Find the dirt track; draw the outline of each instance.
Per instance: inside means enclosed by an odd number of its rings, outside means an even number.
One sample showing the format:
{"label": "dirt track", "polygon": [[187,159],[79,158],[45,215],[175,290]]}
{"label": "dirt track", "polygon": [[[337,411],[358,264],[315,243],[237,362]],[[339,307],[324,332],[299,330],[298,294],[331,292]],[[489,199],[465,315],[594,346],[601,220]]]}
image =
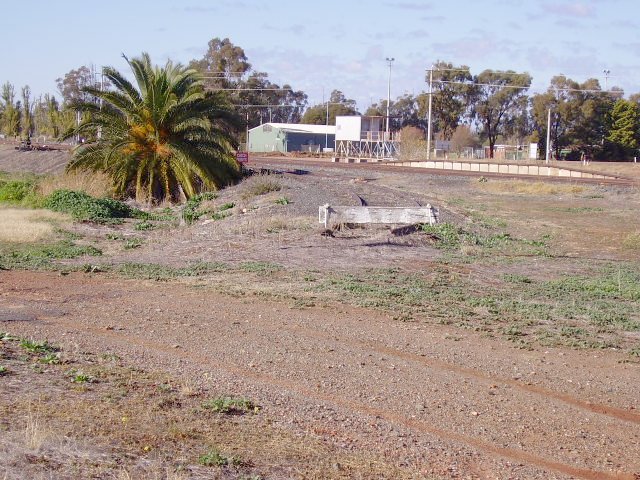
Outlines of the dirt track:
{"label": "dirt track", "polygon": [[580,352],[562,349],[530,351],[515,350],[509,343],[445,326],[402,324],[379,313],[342,306],[298,309],[254,298],[235,298],[179,284],[140,283],[96,275],[0,272],[0,328],[16,334],[45,338],[66,347],[121,354],[130,363],[149,370],[166,369],[197,382],[249,396],[265,407],[265,414],[281,425],[296,432],[317,435],[345,449],[377,452],[387,460],[415,469],[416,476],[435,475],[450,478],[538,478],[637,479],[640,474],[640,387],[638,365],[625,363],[616,352]]}

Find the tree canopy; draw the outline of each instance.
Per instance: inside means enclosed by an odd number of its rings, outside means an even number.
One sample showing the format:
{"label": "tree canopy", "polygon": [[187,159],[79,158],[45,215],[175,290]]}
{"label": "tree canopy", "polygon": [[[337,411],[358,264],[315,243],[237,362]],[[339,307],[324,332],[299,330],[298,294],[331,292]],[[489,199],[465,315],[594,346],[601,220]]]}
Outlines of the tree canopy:
{"label": "tree canopy", "polygon": [[286,123],[299,123],[307,105],[307,95],[302,91],[296,90],[288,84],[279,85],[270,81],[267,73],[254,70],[243,49],[231,42],[228,38],[222,39],[216,37],[209,41],[207,51],[201,59],[191,61],[189,66],[200,72],[204,79],[205,88],[210,91],[221,91],[236,108],[251,128],[268,121]]}
{"label": "tree canopy", "polygon": [[341,116],[358,115],[356,104],[354,100],[346,98],[344,94],[339,90],[333,90],[329,98],[328,103],[313,106],[307,109],[302,118],[301,122],[307,124],[324,125],[328,121],[328,125],[335,125],[337,116]]}
{"label": "tree canopy", "polygon": [[505,135],[513,131],[515,122],[523,113],[527,104],[527,90],[531,83],[532,77],[526,73],[517,73],[513,71],[499,72],[485,70],[474,78],[473,90],[471,94],[473,115],[481,128],[481,135],[489,141],[490,158],[493,158],[494,148],[499,135]]}

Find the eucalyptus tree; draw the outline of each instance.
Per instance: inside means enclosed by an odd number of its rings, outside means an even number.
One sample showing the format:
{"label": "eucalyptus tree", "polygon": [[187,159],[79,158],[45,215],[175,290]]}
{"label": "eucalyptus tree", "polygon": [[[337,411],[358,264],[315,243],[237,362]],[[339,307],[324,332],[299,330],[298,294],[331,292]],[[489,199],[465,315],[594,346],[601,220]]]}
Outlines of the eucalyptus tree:
{"label": "eucalyptus tree", "polygon": [[513,124],[517,121],[517,117],[523,114],[523,111],[527,104],[527,90],[531,84],[532,77],[527,73],[517,73],[513,71],[500,72],[485,70],[475,77],[471,96],[472,100],[472,113],[481,129],[480,134],[489,141],[490,158],[493,158],[495,144],[499,135],[508,135],[511,131]]}
{"label": "eucalyptus tree", "polygon": [[80,66],[79,68],[70,70],[62,77],[56,79],[56,84],[59,92],[65,105],[80,101],[84,102],[91,101],[90,94],[84,89],[87,87],[96,87],[98,83],[92,69],[86,66]]}
{"label": "eucalyptus tree", "polygon": [[[427,81],[432,80],[431,90],[432,94],[432,130],[438,133],[444,139],[449,140],[458,126],[470,111],[470,101],[473,90],[472,82],[473,78],[467,65],[455,66],[451,62],[438,61],[432,66],[432,70],[427,72]],[[417,96],[418,110],[418,117],[426,119],[428,116],[428,106],[429,94],[424,92]]]}
{"label": "eucalyptus tree", "polygon": [[202,77],[196,71],[168,61],[163,67],[153,66],[148,54],[143,53],[141,57],[126,60],[132,71],[135,82],[131,82],[121,73],[110,67],[104,68],[104,74],[114,88],[105,91],[89,86],[83,88],[83,92],[102,101],[74,102],[72,106],[84,113],[82,124],[64,133],[66,138],[76,135],[83,135],[89,140],[74,149],[73,158],[68,166],[69,170],[87,169],[105,171],[112,179],[116,192],[123,196],[130,194],[153,203],[169,200],[174,202],[194,195],[201,191],[216,189],[231,183],[240,177],[240,169],[233,155],[233,134],[239,125],[239,118],[220,93],[205,92]]}
{"label": "eucalyptus tree", "polygon": [[340,116],[359,115],[355,100],[349,99],[339,90],[333,90],[329,98],[328,103],[315,105],[307,109],[304,114],[301,121],[306,124],[315,124],[324,125],[327,121],[331,125],[335,125],[336,116]]}
{"label": "eucalyptus tree", "polygon": [[640,143],[640,105],[632,100],[619,99],[614,104],[609,115],[609,123],[608,134],[606,139],[610,145],[611,153],[622,158],[634,156],[637,156]]}
{"label": "eucalyptus tree", "polygon": [[251,66],[243,49],[239,46],[235,45],[227,38],[222,39],[215,37],[208,42],[208,48],[202,58],[190,62],[189,67],[197,70],[203,74],[205,87],[214,90],[233,87],[238,85],[242,78],[251,70]]}
{"label": "eucalyptus tree", "polygon": [[31,100],[31,91],[29,85],[23,87],[21,91],[22,95],[22,104],[21,115],[22,119],[21,124],[21,133],[24,138],[29,138],[33,135],[35,127],[34,123],[33,112],[33,108]]}
{"label": "eucalyptus tree", "polygon": [[1,121],[2,131],[5,135],[14,137],[20,134],[20,102],[15,102],[15,88],[11,83],[5,82],[2,86],[0,94],[0,99],[2,103],[2,116]]}
{"label": "eucalyptus tree", "polygon": [[206,90],[223,92],[245,120],[245,125],[250,128],[254,127],[266,121],[286,123],[298,123],[301,119],[307,104],[307,96],[303,91],[295,90],[290,84],[279,85],[270,81],[267,73],[254,70],[245,53],[241,47],[234,44],[227,38],[221,39],[216,37],[209,41],[207,51],[200,59],[192,60],[189,65],[203,75]]}
{"label": "eucalyptus tree", "polygon": [[592,78],[580,83],[559,74],[551,79],[550,85],[545,93],[534,95],[531,100],[531,110],[534,127],[542,143],[546,137],[550,114],[550,139],[557,159],[563,149],[571,149],[578,159],[580,152],[585,152],[600,158],[615,155],[619,148],[611,143],[607,143],[611,121],[611,113],[617,98],[622,98],[623,92],[615,86],[608,91],[602,91],[598,80]]}

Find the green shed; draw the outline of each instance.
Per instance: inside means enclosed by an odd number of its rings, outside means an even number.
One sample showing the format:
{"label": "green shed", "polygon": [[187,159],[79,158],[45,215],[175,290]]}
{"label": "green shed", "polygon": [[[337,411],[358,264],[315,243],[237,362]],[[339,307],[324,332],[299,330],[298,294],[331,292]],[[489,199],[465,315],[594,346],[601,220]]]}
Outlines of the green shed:
{"label": "green shed", "polygon": [[336,126],[275,123],[266,123],[249,130],[249,151],[261,153],[272,152],[281,152],[281,153],[306,151],[317,152],[325,151],[327,149],[334,150]]}

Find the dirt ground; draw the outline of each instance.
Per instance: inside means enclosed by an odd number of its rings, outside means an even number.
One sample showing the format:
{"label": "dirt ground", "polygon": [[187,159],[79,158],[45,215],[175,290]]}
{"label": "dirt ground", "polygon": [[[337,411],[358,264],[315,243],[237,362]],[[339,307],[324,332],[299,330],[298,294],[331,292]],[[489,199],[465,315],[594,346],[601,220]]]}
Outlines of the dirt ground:
{"label": "dirt ground", "polygon": [[[103,255],[58,261],[44,271],[0,270],[0,366],[0,432],[0,478],[297,478],[640,479],[640,317],[637,293],[640,194],[636,185],[548,183],[394,172],[369,166],[344,168],[267,159],[255,165],[273,174],[255,176],[221,193],[192,226],[170,219],[141,230],[133,220],[118,225],[66,224],[79,243],[98,247]],[[317,218],[319,204],[356,205],[362,204],[390,206],[435,205],[443,221],[466,231],[463,243],[443,249],[442,238],[420,230],[339,226],[326,233]],[[248,399],[260,408],[231,415],[213,414],[202,405],[219,395]],[[17,339],[45,340],[61,349],[34,351]],[[213,449],[224,458],[201,456]]]}

